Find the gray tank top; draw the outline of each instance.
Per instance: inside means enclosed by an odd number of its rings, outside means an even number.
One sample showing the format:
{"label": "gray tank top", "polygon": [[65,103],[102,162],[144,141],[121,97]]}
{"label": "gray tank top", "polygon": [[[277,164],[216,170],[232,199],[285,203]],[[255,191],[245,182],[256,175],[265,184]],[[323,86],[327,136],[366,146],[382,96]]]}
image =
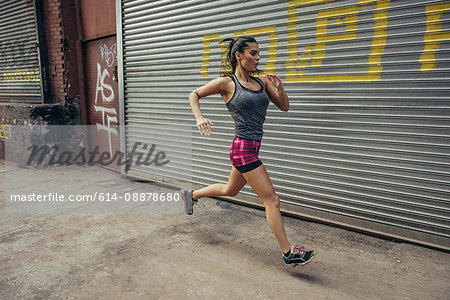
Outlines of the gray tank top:
{"label": "gray tank top", "polygon": [[263,135],[263,124],[265,120],[267,108],[269,104],[269,98],[263,82],[259,78],[253,77],[261,86],[261,90],[254,91],[241,85],[238,79],[233,74],[231,77],[235,84],[235,91],[230,101],[226,103],[228,109],[235,123],[235,134],[238,138],[253,140],[261,140]]}

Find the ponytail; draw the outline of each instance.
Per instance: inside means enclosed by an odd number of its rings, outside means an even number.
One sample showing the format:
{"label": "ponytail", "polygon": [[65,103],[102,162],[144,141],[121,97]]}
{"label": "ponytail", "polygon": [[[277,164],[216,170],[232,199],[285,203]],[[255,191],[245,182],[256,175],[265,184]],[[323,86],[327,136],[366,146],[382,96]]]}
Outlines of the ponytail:
{"label": "ponytail", "polygon": [[[244,53],[244,49],[249,45],[246,43],[258,43],[253,37],[249,36],[242,36],[235,39],[233,38],[227,38],[223,39],[220,43],[228,43],[227,48],[222,55],[222,67],[221,76],[226,77],[230,76],[234,74],[237,66],[236,52]],[[261,73],[258,69],[255,73]]]}

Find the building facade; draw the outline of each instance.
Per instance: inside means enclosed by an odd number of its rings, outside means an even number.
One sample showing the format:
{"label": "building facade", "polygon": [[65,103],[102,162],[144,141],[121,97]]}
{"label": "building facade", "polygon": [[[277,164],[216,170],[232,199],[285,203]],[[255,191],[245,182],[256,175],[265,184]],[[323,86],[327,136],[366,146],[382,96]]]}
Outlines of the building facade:
{"label": "building facade", "polygon": [[[383,0],[235,1],[231,0],[215,1],[62,0],[28,1],[11,0],[2,2],[0,34],[3,50],[0,65],[3,80],[0,84],[0,131],[7,139],[7,125],[26,122],[31,108],[46,118],[51,107],[62,107],[57,116],[67,115],[68,107],[74,103],[83,124],[96,125],[98,130],[88,138],[112,153],[118,149],[128,154],[136,142],[145,139],[145,129],[173,123],[191,129],[192,144],[191,153],[192,184],[197,187],[227,180],[230,169],[228,150],[234,134],[234,124],[222,100],[217,95],[202,100],[202,112],[215,123],[212,136],[199,136],[187,99],[192,90],[220,75],[224,38],[252,35],[259,41],[262,68],[281,77],[290,99],[290,112],[282,112],[270,105],[265,125],[261,156],[282,202],[282,209],[287,213],[319,221],[449,249],[450,240],[450,1],[435,0],[393,1]],[[122,176],[170,181],[176,174],[161,177],[144,165],[120,169]],[[245,187],[235,200],[257,206],[261,204],[249,187]],[[34,21],[34,27],[18,30],[11,20],[20,18]],[[119,125],[127,125],[126,130],[118,131]],[[176,136],[167,131],[166,139]]]}

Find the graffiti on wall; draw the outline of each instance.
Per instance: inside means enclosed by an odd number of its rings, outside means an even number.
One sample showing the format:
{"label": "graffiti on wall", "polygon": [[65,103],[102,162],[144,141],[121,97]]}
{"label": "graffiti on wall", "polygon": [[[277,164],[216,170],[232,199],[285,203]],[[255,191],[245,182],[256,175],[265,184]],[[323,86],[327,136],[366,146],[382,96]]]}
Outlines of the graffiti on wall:
{"label": "graffiti on wall", "polygon": [[3,81],[8,82],[39,82],[40,80],[40,76],[39,69],[17,69],[15,70],[10,70],[3,72],[2,77],[1,77]]}
{"label": "graffiti on wall", "polygon": [[3,69],[0,74],[0,81],[7,82],[40,82],[40,73],[38,67],[23,68],[24,61],[36,56],[36,46],[30,46],[30,41],[0,41],[0,67]]}
{"label": "graffiti on wall", "polygon": [[37,63],[37,54],[35,45],[30,45],[30,41],[12,41],[10,42],[0,41],[0,66],[3,70],[0,71],[0,81],[7,82],[39,82],[41,79],[40,73],[38,67],[24,68],[23,69],[24,61],[29,60],[32,58],[36,57],[36,65]]}
{"label": "graffiti on wall", "polygon": [[11,125],[4,124],[0,124],[0,140],[6,140],[11,138]]}
{"label": "graffiti on wall", "polygon": [[117,51],[116,53],[117,47],[116,43],[115,45],[114,43],[109,49],[105,43],[104,45],[100,45],[100,49],[102,58],[104,59],[107,64],[108,67],[111,67],[114,63],[115,59],[117,56]]}
{"label": "graffiti on wall", "polygon": [[[118,115],[116,110],[117,109],[103,106],[99,103],[112,103],[115,99],[114,91],[111,85],[107,83],[109,79],[112,80],[111,76],[106,68],[102,68],[100,63],[97,63],[97,74],[96,93],[94,105],[95,112],[101,112],[102,116],[102,123],[96,123],[98,131],[106,131],[108,135],[108,138],[110,154],[113,155],[111,135],[118,135],[118,131],[114,125],[118,125]],[[105,43],[104,45],[100,45],[101,58],[106,62],[108,67],[111,67],[117,57],[116,50],[116,44],[113,44],[109,49]],[[100,97],[102,101],[98,101]]]}
{"label": "graffiti on wall", "polygon": [[[290,0],[287,12],[287,21],[286,25],[287,33],[287,58],[285,62],[286,76],[286,83],[307,82],[377,81],[381,79],[382,66],[381,59],[385,50],[388,34],[388,14],[392,1],[384,0],[357,0],[354,5],[335,8],[331,8],[329,4],[335,0]],[[367,70],[365,74],[330,74],[324,75],[308,74],[308,71],[321,68],[327,55],[326,48],[327,44],[338,42],[357,40],[359,13],[373,11],[373,33],[370,39],[365,66]],[[423,42],[424,46],[419,59],[421,66],[420,71],[425,72],[434,70],[436,62],[436,55],[440,50],[440,43],[444,41],[450,41],[450,32],[445,32],[442,25],[443,12],[450,12],[450,0],[436,3],[425,5],[426,25]],[[268,38],[268,59],[264,71],[269,72],[275,72],[275,64],[277,60],[279,41],[277,31],[281,29],[276,26],[266,26],[242,31],[237,31],[233,33],[235,37],[243,35],[259,36],[264,35]],[[314,42],[307,44],[300,40],[298,25],[301,20],[299,10],[304,7],[313,4],[322,5],[315,21],[315,33]],[[202,77],[209,77],[208,70],[210,63],[210,54],[213,43],[218,45],[223,52],[225,46],[220,41],[225,37],[224,33],[203,35],[203,51],[201,73]]]}
{"label": "graffiti on wall", "polygon": [[424,37],[424,42],[425,46],[420,58],[420,62],[422,66],[420,71],[429,71],[435,69],[436,59],[436,54],[440,49],[440,42],[446,41],[450,41],[450,32],[444,32],[442,26],[442,22],[441,22],[444,11],[450,11],[450,2],[446,2],[444,3],[438,3],[430,4],[426,5],[426,14],[427,18],[426,23],[426,31]]}
{"label": "graffiti on wall", "polygon": [[4,41],[0,41],[0,65],[8,67],[17,67],[22,65],[24,60],[25,60],[36,55],[36,48],[28,41],[14,41],[8,42]]}

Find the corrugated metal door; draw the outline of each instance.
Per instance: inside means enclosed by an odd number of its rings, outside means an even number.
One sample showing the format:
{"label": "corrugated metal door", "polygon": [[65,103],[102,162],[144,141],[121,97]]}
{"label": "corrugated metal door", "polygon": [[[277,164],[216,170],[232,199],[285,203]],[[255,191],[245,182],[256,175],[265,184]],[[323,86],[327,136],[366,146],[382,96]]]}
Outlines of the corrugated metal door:
{"label": "corrugated metal door", "polygon": [[36,29],[36,24],[35,11],[33,1],[17,0],[11,0],[9,1],[0,1],[0,101],[13,101],[17,100],[21,102],[39,103],[42,102],[41,87],[41,80],[38,55],[38,41]]}
{"label": "corrugated metal door", "polygon": [[[122,20],[125,115],[127,123],[174,123],[190,126],[195,125],[187,98],[190,91],[219,75],[222,49],[218,42],[222,38],[245,34],[255,36],[259,42],[265,70],[276,73],[283,79],[291,104],[289,113],[280,112],[272,105],[269,109],[261,153],[261,157],[283,202],[284,209],[303,215],[443,247],[450,248],[450,1],[354,1],[311,1],[122,1]],[[233,123],[220,97],[210,97],[200,102],[204,115],[216,122],[210,137],[200,136],[194,127],[192,139],[193,182],[199,186],[227,180],[230,167],[228,151],[233,135]],[[247,186],[237,198],[258,201]]]}

